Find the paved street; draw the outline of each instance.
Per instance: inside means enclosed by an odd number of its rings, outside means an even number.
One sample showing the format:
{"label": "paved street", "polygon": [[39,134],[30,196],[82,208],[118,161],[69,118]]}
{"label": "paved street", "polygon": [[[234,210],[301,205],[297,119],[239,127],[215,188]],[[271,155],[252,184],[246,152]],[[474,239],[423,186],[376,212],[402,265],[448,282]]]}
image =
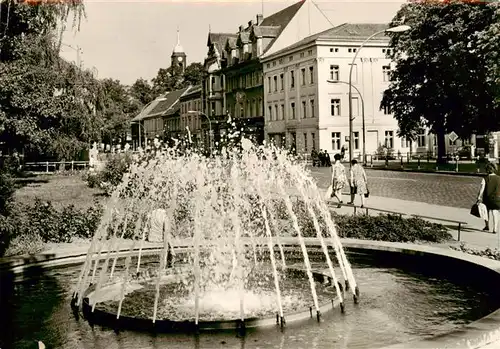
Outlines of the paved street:
{"label": "paved street", "polygon": [[[427,203],[437,205],[461,208],[470,208],[474,202],[479,189],[481,179],[479,177],[457,176],[441,174],[401,172],[391,171],[374,170],[366,169],[369,183],[370,193],[375,196],[393,198]],[[331,168],[323,167],[309,167],[320,188],[327,188],[330,182],[331,174]]]}

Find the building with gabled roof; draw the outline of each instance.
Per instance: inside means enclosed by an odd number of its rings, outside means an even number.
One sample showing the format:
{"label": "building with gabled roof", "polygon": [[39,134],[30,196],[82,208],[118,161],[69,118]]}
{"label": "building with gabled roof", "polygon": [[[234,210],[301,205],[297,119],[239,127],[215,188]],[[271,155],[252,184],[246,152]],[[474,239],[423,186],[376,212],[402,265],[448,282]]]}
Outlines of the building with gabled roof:
{"label": "building with gabled roof", "polygon": [[181,132],[180,119],[180,98],[190,87],[181,89],[165,93],[154,100],[144,107],[139,114],[132,119],[132,129],[134,148],[149,144],[149,141],[155,138],[163,139],[176,136]]}
{"label": "building with gabled roof", "polygon": [[307,36],[331,27],[328,20],[310,0],[302,0],[266,17],[261,14],[256,14],[256,20],[249,21],[247,25],[241,25],[236,33],[232,34],[216,33],[209,33],[207,58],[204,63],[207,74],[204,86],[204,99],[205,113],[211,118],[219,122],[231,115],[238,126],[243,127],[245,133],[259,143],[264,140],[264,119],[262,66],[260,59],[269,53],[276,52],[279,48],[288,46],[302,39]]}
{"label": "building with gabled roof", "polygon": [[363,113],[365,121],[366,154],[375,154],[379,147],[384,145],[397,151],[405,152],[410,150],[408,142],[397,137],[398,124],[389,109],[379,110],[383,92],[388,88],[390,81],[391,61],[388,57],[389,51],[389,38],[382,34],[387,24],[360,24],[346,23],[310,36],[262,58],[265,82],[264,93],[266,112],[266,138],[280,146],[295,149],[300,153],[309,153],[313,150],[326,150],[332,155],[340,152],[343,146],[347,153],[349,140],[349,109],[348,105],[349,73],[353,59],[358,53],[359,47],[371,34],[382,33],[366,43],[354,62],[352,79],[353,91],[352,103],[353,107],[353,151],[355,156],[361,156],[363,147]]}

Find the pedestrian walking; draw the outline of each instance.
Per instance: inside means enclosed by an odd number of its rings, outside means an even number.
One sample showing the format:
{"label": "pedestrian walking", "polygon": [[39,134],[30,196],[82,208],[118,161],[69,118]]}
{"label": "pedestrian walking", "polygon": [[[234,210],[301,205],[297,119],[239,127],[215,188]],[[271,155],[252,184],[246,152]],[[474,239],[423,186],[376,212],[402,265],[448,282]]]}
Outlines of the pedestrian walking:
{"label": "pedestrian walking", "polygon": [[364,169],[354,158],[351,162],[350,175],[350,192],[351,200],[348,204],[354,204],[356,194],[360,195],[361,201],[361,208],[365,207],[364,206],[365,196],[368,192],[367,176]]}
{"label": "pedestrian walking", "polygon": [[496,166],[489,162],[486,166],[487,175],[482,179],[480,188],[477,200],[478,203],[483,203],[486,207],[488,211],[491,221],[490,225],[486,220],[486,225],[491,232],[495,234],[499,232],[500,207],[500,177],[496,173]]}
{"label": "pedestrian walking", "polygon": [[341,154],[335,154],[334,157],[335,162],[332,167],[332,197],[337,198],[338,202],[338,208],[340,208],[343,202],[342,199],[342,191],[346,185],[347,180],[345,167],[341,162]]}

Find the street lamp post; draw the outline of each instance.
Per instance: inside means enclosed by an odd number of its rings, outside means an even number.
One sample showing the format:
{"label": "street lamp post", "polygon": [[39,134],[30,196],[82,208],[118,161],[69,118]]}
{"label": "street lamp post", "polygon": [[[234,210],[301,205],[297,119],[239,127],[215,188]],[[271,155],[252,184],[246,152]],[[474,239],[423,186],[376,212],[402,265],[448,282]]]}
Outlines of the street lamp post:
{"label": "street lamp post", "polygon": [[193,114],[202,115],[206,117],[208,121],[209,125],[209,142],[210,150],[210,154],[211,156],[213,152],[212,137],[212,123],[210,117],[204,113],[199,111],[189,111],[186,113],[191,114]]}
{"label": "street lamp post", "polygon": [[411,29],[411,27],[406,25],[401,25],[389,28],[379,31],[375,33],[370,36],[364,41],[361,44],[357,49],[356,53],[353,58],[350,66],[349,75],[349,79],[348,83],[349,87],[349,92],[348,96],[349,100],[349,155],[349,161],[352,161],[353,157],[353,151],[352,147],[353,143],[353,133],[352,100],[352,78],[353,66],[359,53],[366,43],[374,37],[380,34],[390,32],[388,33],[392,33],[403,32]]}
{"label": "street lamp post", "polygon": [[[363,146],[362,150],[363,158],[363,164],[366,165],[366,138],[365,117],[365,106],[364,99],[361,93],[357,87],[351,84],[352,88],[354,88],[358,94],[361,100],[361,104],[362,124],[362,138]],[[328,83],[333,83],[344,84],[349,85],[349,83],[344,81],[336,80],[327,80]]]}

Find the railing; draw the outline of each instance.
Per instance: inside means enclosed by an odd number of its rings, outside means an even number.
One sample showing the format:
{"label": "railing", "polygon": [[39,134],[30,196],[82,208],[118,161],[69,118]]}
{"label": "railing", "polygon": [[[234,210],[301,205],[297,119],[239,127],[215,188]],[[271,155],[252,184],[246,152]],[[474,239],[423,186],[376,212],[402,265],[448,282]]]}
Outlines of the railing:
{"label": "railing", "polygon": [[88,161],[66,161],[56,162],[46,161],[44,162],[25,162],[22,166],[25,170],[45,172],[48,173],[52,171],[56,171],[62,168],[65,170],[70,170],[72,171],[88,167],[89,163]]}

